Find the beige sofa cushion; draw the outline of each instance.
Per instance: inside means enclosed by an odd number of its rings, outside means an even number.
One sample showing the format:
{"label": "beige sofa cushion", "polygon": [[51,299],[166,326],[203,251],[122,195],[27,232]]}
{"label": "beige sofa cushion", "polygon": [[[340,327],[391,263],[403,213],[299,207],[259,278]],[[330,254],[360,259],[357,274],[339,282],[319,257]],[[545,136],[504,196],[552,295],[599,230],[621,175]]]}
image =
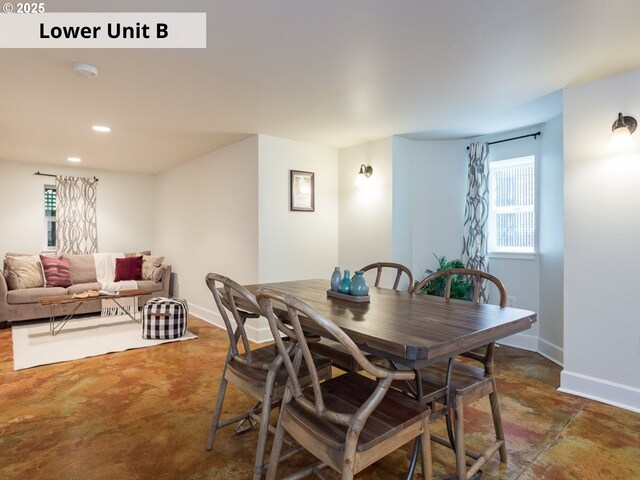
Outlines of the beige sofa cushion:
{"label": "beige sofa cushion", "polygon": [[144,280],[136,282],[138,283],[138,288],[146,291],[147,292],[152,292],[161,291],[162,289],[162,284],[160,283],[154,282],[150,280]]}
{"label": "beige sofa cushion", "polygon": [[44,287],[44,279],[40,259],[38,255],[32,255],[30,256],[9,256],[5,257],[5,265],[6,267],[5,276],[9,290],[16,290],[20,289]]}
{"label": "beige sofa cushion", "polygon": [[143,250],[145,251],[131,252],[126,252],[124,253],[125,257],[137,256],[146,255],[151,255],[151,251],[149,250]]}
{"label": "beige sofa cushion", "polygon": [[94,256],[91,254],[75,255],[63,254],[62,258],[69,261],[70,276],[73,284],[91,283],[96,282],[96,272]]}
{"label": "beige sofa cushion", "polygon": [[90,282],[88,283],[74,284],[67,288],[67,294],[72,295],[77,293],[81,293],[90,290],[102,290],[102,284],[98,282]]}
{"label": "beige sofa cushion", "polygon": [[164,266],[160,266],[160,267],[155,268],[152,275],[152,280],[157,283],[162,283],[165,268]]}
{"label": "beige sofa cushion", "polygon": [[63,295],[66,295],[66,289],[61,287],[40,287],[36,288],[32,288],[17,290],[12,290],[7,292],[7,304],[22,304],[37,303],[39,297]]}

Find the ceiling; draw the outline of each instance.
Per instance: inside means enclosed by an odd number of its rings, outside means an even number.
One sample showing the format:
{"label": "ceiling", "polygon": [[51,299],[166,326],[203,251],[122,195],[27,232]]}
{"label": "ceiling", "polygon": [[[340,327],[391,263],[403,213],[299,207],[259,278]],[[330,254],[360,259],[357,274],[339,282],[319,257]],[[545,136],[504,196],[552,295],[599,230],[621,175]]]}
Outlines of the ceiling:
{"label": "ceiling", "polygon": [[[439,0],[322,0],[195,0],[101,1],[58,0],[45,3],[48,11],[89,12],[182,11],[207,12],[207,49],[8,49],[0,50],[0,159],[65,165],[67,156],[80,156],[83,167],[155,174],[256,133],[342,148],[395,134],[415,139],[467,138],[544,122],[562,113],[561,89],[572,85],[640,68],[639,2],[635,0]],[[88,62],[99,67],[100,77],[92,81],[78,76],[71,71],[74,62]],[[103,123],[113,128],[111,134],[97,134],[89,127]]]}

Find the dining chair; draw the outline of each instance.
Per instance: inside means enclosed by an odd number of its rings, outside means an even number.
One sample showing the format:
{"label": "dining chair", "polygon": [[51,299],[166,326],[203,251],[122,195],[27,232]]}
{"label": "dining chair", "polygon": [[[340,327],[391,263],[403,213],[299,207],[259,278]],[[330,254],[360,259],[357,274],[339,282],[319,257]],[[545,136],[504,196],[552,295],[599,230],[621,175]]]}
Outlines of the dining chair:
{"label": "dining chair", "polygon": [[[460,354],[476,363],[453,361],[444,361],[425,367],[418,372],[421,382],[422,392],[427,402],[432,402],[436,391],[437,400],[445,402],[447,427],[449,432],[449,440],[433,435],[432,440],[455,449],[457,479],[471,479],[498,450],[501,462],[506,463],[507,453],[493,366],[495,343],[491,342],[487,346]],[[481,453],[465,449],[464,428],[464,407],[486,396],[489,398],[496,439]],[[470,280],[471,302],[480,303],[482,288],[491,283],[497,288],[499,295],[499,307],[505,307],[507,303],[507,292],[503,284],[496,276],[479,270],[458,268],[434,272],[416,284],[413,291],[416,295],[430,283],[445,278],[444,298],[450,299],[452,279],[456,276],[464,276]],[[452,408],[455,434],[452,439],[450,426]],[[443,394],[442,386],[447,385],[447,377],[450,377],[448,393]],[[466,456],[472,458],[468,469]]]}
{"label": "dining chair", "polygon": [[[275,480],[285,432],[320,461],[282,478],[298,479],[328,467],[341,474],[342,480],[352,479],[354,475],[413,439],[421,438],[422,479],[431,479],[431,456],[429,436],[429,408],[396,390],[389,388],[394,380],[412,380],[416,374],[412,371],[398,371],[385,368],[369,362],[366,357],[343,331],[311,306],[292,296],[262,287],[257,293],[256,298],[268,320],[270,328],[290,378],[281,406],[267,472],[267,480]],[[308,322],[307,327],[323,336],[329,335],[342,345],[371,378],[354,372],[349,372],[321,383],[315,373],[316,367],[304,335],[301,316]],[[281,333],[287,334],[288,328],[280,318],[284,312],[297,340],[293,359],[288,354],[287,345],[280,337]],[[314,381],[306,388],[300,378],[300,373],[305,365]]]}
{"label": "dining chair", "polygon": [[[213,295],[217,307],[224,322],[229,340],[228,350],[213,412],[213,417],[207,441],[207,450],[211,450],[218,429],[237,422],[236,433],[243,433],[255,425],[259,424],[258,442],[256,450],[253,474],[253,480],[260,480],[266,465],[264,461],[267,436],[269,429],[269,414],[282,400],[288,376],[280,351],[274,344],[256,349],[249,341],[245,326],[247,318],[259,318],[254,312],[260,312],[260,308],[254,295],[237,283],[227,277],[214,273],[209,273],[206,277],[206,282]],[[221,412],[228,383],[255,399],[256,403],[249,411],[221,421]],[[311,359],[314,364],[314,379],[318,381],[331,378],[331,360],[315,355]],[[288,337],[280,342],[284,345],[282,352],[285,356],[292,354],[297,340],[290,330]],[[306,367],[300,371],[301,383],[307,385],[312,382]],[[249,427],[243,427],[244,422],[249,422]],[[242,302],[242,309],[238,306],[237,302]],[[242,343],[242,352],[237,346]]]}
{"label": "dining chair", "polygon": [[[361,368],[358,364],[344,347],[337,342],[326,338],[321,338],[320,342],[310,345],[310,349],[315,353],[326,357],[332,360],[333,366],[345,371],[357,371]],[[404,274],[408,283],[408,291],[411,291],[414,283],[414,277],[410,269],[402,264],[389,262],[378,262],[367,265],[359,270],[365,272],[376,269],[376,274],[374,286],[379,288],[383,274],[387,272],[394,276],[393,290],[400,290],[400,282]],[[379,359],[372,355],[365,353],[370,361],[375,361]]]}

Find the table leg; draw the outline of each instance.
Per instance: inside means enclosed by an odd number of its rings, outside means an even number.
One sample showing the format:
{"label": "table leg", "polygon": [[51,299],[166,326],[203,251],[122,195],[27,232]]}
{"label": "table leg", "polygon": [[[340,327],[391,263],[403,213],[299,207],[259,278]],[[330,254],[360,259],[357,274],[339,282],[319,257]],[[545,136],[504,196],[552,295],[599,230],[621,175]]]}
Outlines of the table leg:
{"label": "table leg", "polygon": [[445,409],[445,419],[448,437],[452,449],[455,454],[456,448],[456,444],[455,439],[453,434],[451,412],[451,406],[452,408],[451,399],[452,399],[451,392],[451,380],[454,364],[454,357],[449,358],[446,379]]}
{"label": "table leg", "polygon": [[[453,431],[451,413],[451,379],[454,366],[454,357],[449,358],[446,379],[446,389],[444,405],[446,429],[450,445],[455,454],[456,451],[456,440]],[[420,439],[418,438],[414,443],[413,451],[409,466],[409,469],[406,476],[406,480],[412,479],[414,474],[420,449]],[[415,372],[416,376],[416,389],[413,389],[409,382],[405,382],[411,394],[420,402],[423,397],[423,391],[420,370],[416,368]],[[478,472],[477,476],[473,476],[473,480],[479,479],[482,473]],[[396,365],[392,361],[392,365],[397,369]]]}
{"label": "table leg", "polygon": [[133,315],[119,303],[116,299],[117,298],[112,298],[113,301],[119,308],[123,312],[133,320],[137,323],[141,323],[140,322],[136,317],[137,304],[138,298],[134,296],[134,310]]}
{"label": "table leg", "polygon": [[50,307],[50,331],[54,336],[54,321],[55,317],[54,313],[54,304],[51,304]]}
{"label": "table leg", "polygon": [[411,480],[414,474],[420,450],[421,441],[419,437],[414,441],[414,445],[412,455],[410,462],[408,471],[406,476],[406,480]]}
{"label": "table leg", "polygon": [[73,310],[68,314],[61,320],[60,320],[56,326],[55,321],[55,304],[51,304],[50,319],[50,329],[52,336],[54,336],[59,333],[70,319],[72,319],[75,314],[82,304],[81,302],[78,302]]}

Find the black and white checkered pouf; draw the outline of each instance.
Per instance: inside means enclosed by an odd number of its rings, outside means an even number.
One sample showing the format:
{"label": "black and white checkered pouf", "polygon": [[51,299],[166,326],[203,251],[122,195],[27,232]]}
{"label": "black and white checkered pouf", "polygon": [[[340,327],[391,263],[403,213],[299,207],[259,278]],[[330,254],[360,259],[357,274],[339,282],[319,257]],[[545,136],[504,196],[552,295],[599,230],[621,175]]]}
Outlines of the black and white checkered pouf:
{"label": "black and white checkered pouf", "polygon": [[182,337],[186,331],[188,320],[188,305],[186,300],[178,298],[154,297],[147,301],[143,308],[142,331],[142,337],[146,339],[173,339]]}

